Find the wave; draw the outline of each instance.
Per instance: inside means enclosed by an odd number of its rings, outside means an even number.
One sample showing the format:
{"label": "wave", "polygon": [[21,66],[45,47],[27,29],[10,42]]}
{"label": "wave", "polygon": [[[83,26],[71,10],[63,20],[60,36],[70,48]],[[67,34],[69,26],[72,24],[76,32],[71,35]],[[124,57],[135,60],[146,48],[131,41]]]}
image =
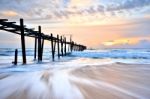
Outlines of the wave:
{"label": "wave", "polygon": [[97,58],[103,59],[104,58],[122,59],[150,59],[150,51],[145,49],[146,50],[141,49],[143,50],[138,49],[140,50],[128,49],[114,49],[116,50],[112,49],[114,50],[110,49],[112,50],[106,50],[102,51],[104,50],[100,50],[92,51],[94,50],[90,51],[92,50],[89,51],[89,50],[82,52],[74,52],[72,55],[72,56],[81,57]]}
{"label": "wave", "polygon": [[[82,52],[74,52],[71,54],[67,56],[71,57],[84,57],[88,58],[101,59],[109,58],[116,59],[150,59],[150,49],[106,49],[102,50],[86,50]],[[0,49],[0,56],[14,56],[15,49]],[[51,51],[48,49],[44,49],[43,56],[47,58],[51,57]],[[34,49],[26,49],[26,55],[29,56],[34,56]],[[22,54],[21,49],[18,49],[18,56],[21,56]]]}

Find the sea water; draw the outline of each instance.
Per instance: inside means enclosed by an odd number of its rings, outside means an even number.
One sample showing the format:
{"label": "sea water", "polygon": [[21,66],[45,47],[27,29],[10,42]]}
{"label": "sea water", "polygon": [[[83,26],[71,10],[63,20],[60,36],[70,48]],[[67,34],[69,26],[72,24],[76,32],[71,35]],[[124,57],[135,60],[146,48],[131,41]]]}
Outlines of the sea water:
{"label": "sea water", "polygon": [[[85,59],[90,60],[90,59],[94,60],[93,59],[101,61],[102,59],[102,61],[106,59],[107,61],[110,60],[115,62],[132,63],[136,62],[136,63],[140,64],[144,63],[143,64],[147,63],[148,65],[150,62],[150,49],[102,49],[100,50],[86,50],[82,52],[79,52],[75,51],[71,54],[65,57],[61,58],[61,60],[68,59],[68,61],[74,59],[82,60]],[[11,63],[14,59],[15,49],[9,48],[1,48],[0,51],[0,65],[6,63]],[[47,62],[52,60],[51,50],[49,49],[44,49],[43,56],[43,61],[47,61]],[[33,62],[34,60],[34,49],[26,49],[27,61],[29,62]],[[18,61],[21,62],[22,62],[22,54],[21,49],[18,49]],[[57,62],[57,51],[56,53],[55,59]]]}
{"label": "sea water", "polygon": [[[59,60],[57,56],[57,51],[56,53],[54,62],[52,62],[51,51],[50,49],[44,49],[43,56],[43,61],[40,63],[37,62],[37,60],[34,60],[34,49],[26,49],[27,61],[28,66],[26,66],[22,65],[22,54],[21,49],[18,49],[18,65],[21,65],[21,67],[16,67],[17,71],[21,70],[20,71],[28,69],[33,71],[50,68],[65,68],[69,67],[74,68],[81,66],[89,66],[93,65],[97,66],[106,64],[119,63],[138,64],[150,64],[150,49],[105,49],[93,50],[77,51],[73,51],[70,55],[62,57],[61,56]],[[4,68],[5,67],[8,69],[7,67],[13,67],[12,61],[13,63],[14,59],[14,55],[15,49],[9,48],[1,48],[0,51],[0,68]],[[24,69],[19,69],[22,68]],[[3,71],[5,70],[0,70]]]}
{"label": "sea water", "polygon": [[[14,53],[15,49],[0,49],[0,77],[5,77],[0,80],[0,92],[1,90],[0,98],[3,99],[11,95],[16,95],[16,99],[22,98],[20,93],[25,91],[23,90],[27,90],[28,99],[69,99],[84,99],[84,94],[81,92],[80,87],[75,84],[76,83],[83,85],[92,86],[93,91],[99,88],[97,92],[101,89],[110,92],[105,96],[109,96],[109,94],[114,94],[121,98],[128,99],[127,95],[131,98],[142,99],[149,99],[149,93],[150,91],[149,86],[150,84],[148,79],[150,70],[149,65],[141,65],[144,64],[150,64],[150,49],[112,49],[90,50],[86,50],[82,52],[78,52],[74,51],[70,55],[58,58],[56,51],[55,62],[52,61],[51,52],[49,49],[44,49],[43,58],[43,62],[38,62],[34,60],[34,49],[26,49],[27,59],[27,65],[22,65],[21,49],[18,49],[18,60],[19,62],[17,66],[13,65],[12,62],[14,59]],[[92,79],[76,75],[79,69],[82,75],[88,75],[88,71],[92,73],[102,79],[100,80]],[[113,64],[118,64],[116,63],[131,64],[142,64],[140,65],[131,65],[131,67],[127,65],[110,65]],[[110,83],[111,79],[115,79],[112,81],[118,84]],[[104,77],[99,73],[106,74]],[[99,66],[100,68],[95,68],[95,66]],[[95,97],[90,95],[87,97]],[[95,70],[99,69],[99,72]],[[141,79],[144,79],[143,83]],[[73,71],[75,72],[73,75]],[[96,94],[102,94],[98,93]]]}

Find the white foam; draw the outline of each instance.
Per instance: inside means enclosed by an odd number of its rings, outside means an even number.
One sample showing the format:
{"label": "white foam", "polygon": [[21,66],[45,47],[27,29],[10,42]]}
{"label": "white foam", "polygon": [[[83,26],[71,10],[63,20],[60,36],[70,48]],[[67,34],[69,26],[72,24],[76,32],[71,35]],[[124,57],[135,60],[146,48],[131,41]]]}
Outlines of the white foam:
{"label": "white foam", "polygon": [[55,71],[54,76],[51,78],[53,87],[52,86],[55,97],[57,97],[58,99],[62,98],[60,99],[83,99],[83,97],[79,89],[69,81],[69,74],[65,72]]}

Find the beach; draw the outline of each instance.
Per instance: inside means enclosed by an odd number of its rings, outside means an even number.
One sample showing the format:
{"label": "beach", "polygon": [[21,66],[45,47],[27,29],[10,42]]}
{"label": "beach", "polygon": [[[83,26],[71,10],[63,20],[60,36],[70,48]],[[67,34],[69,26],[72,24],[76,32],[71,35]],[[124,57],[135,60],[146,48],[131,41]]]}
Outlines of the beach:
{"label": "beach", "polygon": [[150,99],[150,0],[0,0],[0,79],[0,99]]}
{"label": "beach", "polygon": [[149,64],[145,65],[139,64],[135,64],[115,63],[111,63],[113,64],[99,65],[95,65],[81,66],[73,68],[68,68],[70,67],[64,68],[51,68],[44,70],[37,71],[23,72],[9,72],[1,73],[0,76],[0,99],[149,99],[150,97],[150,87],[149,89],[150,83],[150,69]]}

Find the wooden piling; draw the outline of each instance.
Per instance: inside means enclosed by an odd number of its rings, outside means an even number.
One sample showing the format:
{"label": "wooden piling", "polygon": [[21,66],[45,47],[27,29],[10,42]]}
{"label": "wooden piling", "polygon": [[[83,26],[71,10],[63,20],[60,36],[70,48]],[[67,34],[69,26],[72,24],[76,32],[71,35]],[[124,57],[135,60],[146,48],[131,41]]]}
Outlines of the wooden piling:
{"label": "wooden piling", "polygon": [[70,52],[72,52],[72,36],[70,36]]}
{"label": "wooden piling", "polygon": [[66,49],[67,49],[66,46],[66,37],[64,37],[64,52],[65,56],[67,55],[66,52],[67,54]]}
{"label": "wooden piling", "polygon": [[51,34],[51,48],[52,56],[52,60],[53,62],[55,57],[54,54],[54,49],[53,38],[53,34]]}
{"label": "wooden piling", "polygon": [[44,43],[44,39],[42,39],[42,43],[41,50],[41,59],[43,59],[43,55]]}
{"label": "wooden piling", "polygon": [[63,56],[64,55],[63,52],[63,42],[62,35],[60,41],[61,39],[61,55]]}
{"label": "wooden piling", "polygon": [[37,47],[37,38],[35,36],[35,41],[34,54],[34,60],[36,60]]}
{"label": "wooden piling", "polygon": [[72,40],[71,47],[71,53],[74,49],[74,42]]}
{"label": "wooden piling", "polygon": [[72,40],[71,47],[71,52],[74,51],[74,42]]}
{"label": "wooden piling", "polygon": [[57,35],[57,49],[58,55],[58,59],[60,59],[60,54],[59,41],[59,35]]}
{"label": "wooden piling", "polygon": [[23,64],[26,64],[26,52],[25,45],[25,41],[24,28],[24,24],[23,19],[20,19],[20,27],[21,35],[21,39],[22,53],[22,58]]}
{"label": "wooden piling", "polygon": [[14,65],[17,65],[18,55],[18,51],[19,50],[15,49],[15,54],[14,63],[13,61]]}
{"label": "wooden piling", "polygon": [[57,40],[56,39],[52,42],[54,43],[53,46],[54,55],[55,57],[56,48],[56,44]]}
{"label": "wooden piling", "polygon": [[38,29],[39,30],[38,33],[39,31],[38,36],[38,62],[42,61],[42,57],[40,56],[42,56],[41,43],[41,26],[39,26]]}

